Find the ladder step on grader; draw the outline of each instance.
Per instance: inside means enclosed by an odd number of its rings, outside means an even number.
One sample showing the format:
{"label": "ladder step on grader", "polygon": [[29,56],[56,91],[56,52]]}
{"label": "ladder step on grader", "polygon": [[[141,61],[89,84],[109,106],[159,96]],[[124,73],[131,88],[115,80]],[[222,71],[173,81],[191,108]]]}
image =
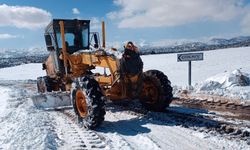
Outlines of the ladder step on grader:
{"label": "ladder step on grader", "polygon": [[105,45],[105,25],[103,21],[102,26],[102,46],[100,40],[98,32],[90,32],[90,20],[81,20],[53,19],[49,25],[45,28],[45,41],[49,55],[42,67],[46,72],[46,76],[37,78],[37,84],[38,92],[32,99],[35,106],[45,109],[55,109],[69,107],[73,108],[80,122],[87,128],[93,129],[97,127],[104,121],[105,111],[105,102],[108,100],[113,101],[130,100],[139,99],[142,104],[149,110],[156,111],[163,111],[171,102],[173,97],[171,83],[166,75],[160,71],[156,70],[149,70],[143,73],[143,63],[138,52],[137,48],[132,42],[128,42],[125,47],[124,53],[120,55],[116,49],[107,49]]}

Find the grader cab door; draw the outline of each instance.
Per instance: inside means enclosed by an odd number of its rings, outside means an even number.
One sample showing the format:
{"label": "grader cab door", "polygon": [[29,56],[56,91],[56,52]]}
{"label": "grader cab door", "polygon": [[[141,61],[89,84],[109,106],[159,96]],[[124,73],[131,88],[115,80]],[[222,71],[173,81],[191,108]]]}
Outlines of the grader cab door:
{"label": "grader cab door", "polygon": [[63,66],[62,65],[59,59],[60,52],[57,49],[57,45],[56,43],[54,34],[52,32],[48,32],[44,34],[47,49],[50,53],[49,56],[46,61],[43,65],[43,69],[46,69],[47,73],[47,75],[51,77],[52,78],[56,76],[58,74],[62,73],[61,71]]}

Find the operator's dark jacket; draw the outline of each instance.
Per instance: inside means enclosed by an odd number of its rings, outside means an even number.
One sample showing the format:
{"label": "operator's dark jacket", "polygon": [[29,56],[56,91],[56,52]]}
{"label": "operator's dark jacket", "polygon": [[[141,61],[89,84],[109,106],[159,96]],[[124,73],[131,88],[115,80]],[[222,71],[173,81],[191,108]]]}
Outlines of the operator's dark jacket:
{"label": "operator's dark jacket", "polygon": [[122,73],[128,74],[131,75],[135,75],[141,73],[143,68],[143,63],[138,52],[128,49],[125,48],[122,59],[121,60],[121,69]]}

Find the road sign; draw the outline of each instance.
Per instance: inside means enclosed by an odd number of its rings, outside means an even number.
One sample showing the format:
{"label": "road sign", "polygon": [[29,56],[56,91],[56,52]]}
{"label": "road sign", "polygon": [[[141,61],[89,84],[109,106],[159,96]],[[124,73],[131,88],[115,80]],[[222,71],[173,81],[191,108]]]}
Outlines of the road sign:
{"label": "road sign", "polygon": [[203,60],[203,53],[184,53],[182,54],[177,54],[177,61],[180,62],[184,61],[188,61],[188,84],[190,88],[191,86],[191,61],[198,61]]}
{"label": "road sign", "polygon": [[186,53],[182,54],[177,54],[177,60],[178,62],[183,61],[198,61],[203,60],[203,53]]}

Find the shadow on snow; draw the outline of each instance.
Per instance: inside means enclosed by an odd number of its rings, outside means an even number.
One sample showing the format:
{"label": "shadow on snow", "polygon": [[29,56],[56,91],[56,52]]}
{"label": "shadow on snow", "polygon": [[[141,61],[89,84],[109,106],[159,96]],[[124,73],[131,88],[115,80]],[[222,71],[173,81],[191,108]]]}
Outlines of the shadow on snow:
{"label": "shadow on snow", "polygon": [[[147,127],[148,125],[152,126],[156,125],[161,126],[178,126],[182,127],[187,128],[197,129],[202,127],[207,128],[220,128],[220,123],[216,121],[211,119],[205,115],[210,113],[206,110],[202,109],[195,109],[187,108],[180,106],[171,106],[163,112],[155,112],[147,111],[137,102],[120,102],[118,103],[107,103],[107,110],[114,114],[113,116],[115,121],[104,121],[103,125],[97,129],[97,131],[106,133],[110,132],[111,133],[116,133],[131,136],[143,133],[150,133],[151,129]],[[132,116],[132,119],[123,119],[121,115],[124,115],[123,111],[125,111]],[[120,112],[122,114],[115,114]],[[126,113],[125,116],[126,118]]]}

